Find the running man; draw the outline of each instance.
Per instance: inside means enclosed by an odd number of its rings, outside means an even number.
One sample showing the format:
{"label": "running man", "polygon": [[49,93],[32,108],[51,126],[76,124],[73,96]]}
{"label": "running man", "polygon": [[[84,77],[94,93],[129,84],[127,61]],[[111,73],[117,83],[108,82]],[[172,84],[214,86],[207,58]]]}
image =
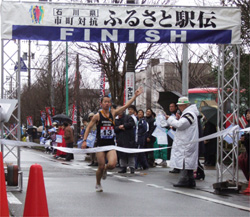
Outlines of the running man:
{"label": "running man", "polygon": [[[89,124],[86,129],[83,140],[82,149],[85,149],[87,146],[86,140],[92,127],[96,124],[97,128],[97,133],[96,137],[97,141],[97,147],[112,145],[115,145],[114,138],[114,127],[115,117],[120,113],[126,110],[133,102],[143,91],[142,86],[136,90],[134,96],[123,106],[116,109],[112,109],[109,111],[111,104],[111,100],[108,96],[104,96],[101,101],[102,110],[96,114],[94,116]],[[108,169],[114,169],[117,163],[117,157],[116,150],[111,150],[106,152],[97,152],[96,155],[98,163],[98,169],[96,173],[96,192],[102,192],[103,190],[101,184],[101,178],[106,179]],[[106,158],[108,163],[106,165]]]}

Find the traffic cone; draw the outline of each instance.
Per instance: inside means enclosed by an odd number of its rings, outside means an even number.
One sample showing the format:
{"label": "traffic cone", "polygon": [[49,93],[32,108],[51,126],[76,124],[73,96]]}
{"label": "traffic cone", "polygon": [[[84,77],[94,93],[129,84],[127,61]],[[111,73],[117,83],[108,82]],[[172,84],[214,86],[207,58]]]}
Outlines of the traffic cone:
{"label": "traffic cone", "polygon": [[243,193],[241,194],[250,195],[250,176],[249,178],[248,187],[242,192]]}
{"label": "traffic cone", "polygon": [[3,217],[9,217],[9,212],[7,196],[6,188],[5,177],[4,169],[3,160],[2,152],[0,152],[0,216]]}
{"label": "traffic cone", "polygon": [[28,184],[25,202],[23,217],[32,216],[41,216],[45,217],[49,216],[46,194],[43,175],[43,171],[41,165],[35,164],[30,167],[30,170]]}

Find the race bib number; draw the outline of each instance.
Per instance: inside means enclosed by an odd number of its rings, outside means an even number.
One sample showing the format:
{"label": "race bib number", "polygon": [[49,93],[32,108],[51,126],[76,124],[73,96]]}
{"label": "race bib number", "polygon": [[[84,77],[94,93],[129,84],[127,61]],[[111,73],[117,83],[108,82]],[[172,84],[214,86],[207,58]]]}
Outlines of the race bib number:
{"label": "race bib number", "polygon": [[114,127],[112,126],[102,126],[101,129],[101,135],[100,133],[101,139],[112,139],[114,136]]}

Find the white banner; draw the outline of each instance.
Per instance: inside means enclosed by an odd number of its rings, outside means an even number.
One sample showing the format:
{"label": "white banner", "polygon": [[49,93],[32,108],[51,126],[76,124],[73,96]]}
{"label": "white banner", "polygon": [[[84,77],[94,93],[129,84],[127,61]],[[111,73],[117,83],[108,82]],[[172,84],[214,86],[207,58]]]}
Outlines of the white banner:
{"label": "white banner", "polygon": [[3,1],[1,10],[2,30],[2,39],[50,40],[53,41],[71,41],[94,42],[113,42],[136,43],[201,43],[240,44],[241,12],[239,8],[229,7],[195,7],[154,6],[110,5],[100,5],[74,4],[43,2],[9,2]]}
{"label": "white banner", "polygon": [[126,78],[125,83],[126,81],[125,85],[126,89],[125,88],[126,99],[125,97],[126,101],[126,102],[130,100],[132,98],[135,91],[135,86],[134,88],[135,82],[135,73],[133,72],[126,72]]}

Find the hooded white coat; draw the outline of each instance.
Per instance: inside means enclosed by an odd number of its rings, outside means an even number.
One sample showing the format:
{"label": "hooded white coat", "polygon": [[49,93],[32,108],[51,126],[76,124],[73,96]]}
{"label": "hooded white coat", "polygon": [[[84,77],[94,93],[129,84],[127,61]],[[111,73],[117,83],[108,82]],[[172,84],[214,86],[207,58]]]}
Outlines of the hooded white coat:
{"label": "hooded white coat", "polygon": [[198,142],[185,144],[186,143],[191,141],[198,140],[199,136],[198,124],[197,117],[199,114],[196,104],[187,107],[183,112],[179,120],[172,116],[169,117],[167,121],[168,125],[172,126],[177,129],[174,138],[171,154],[170,163],[170,167],[180,169],[185,169],[190,170],[197,169],[198,157]]}

